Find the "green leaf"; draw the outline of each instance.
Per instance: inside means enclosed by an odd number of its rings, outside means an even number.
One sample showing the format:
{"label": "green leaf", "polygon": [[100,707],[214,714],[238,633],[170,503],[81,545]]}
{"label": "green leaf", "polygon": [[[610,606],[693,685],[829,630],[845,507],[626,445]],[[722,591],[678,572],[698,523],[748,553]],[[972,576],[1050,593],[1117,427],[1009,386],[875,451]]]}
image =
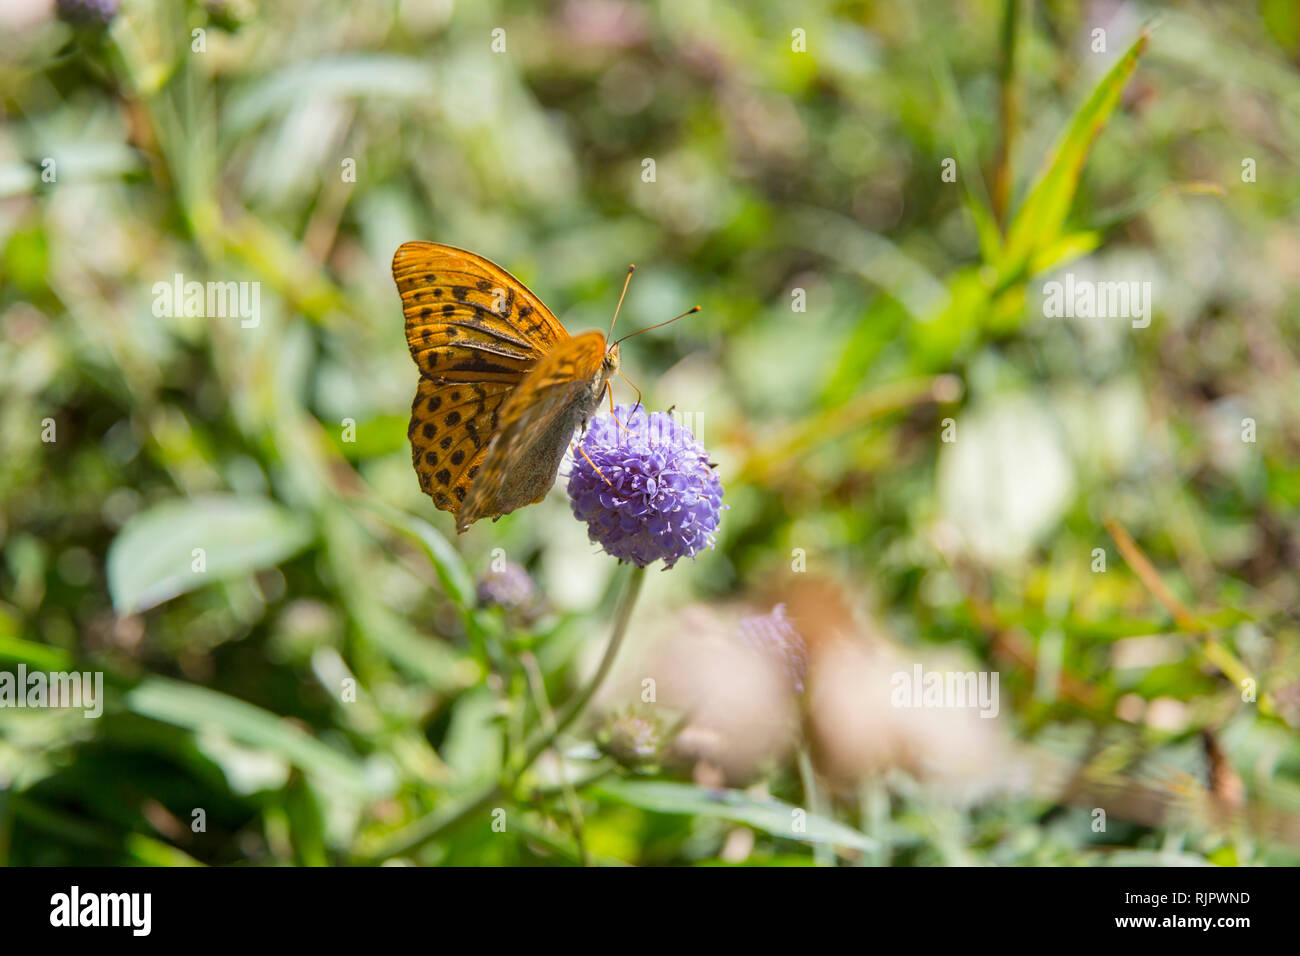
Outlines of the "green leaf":
{"label": "green leaf", "polygon": [[294,108],[311,96],[329,97],[337,99],[351,96],[366,97],[385,102],[410,98],[427,98],[438,86],[436,72],[429,63],[413,57],[371,54],[355,54],[291,64],[252,83],[233,96],[226,112],[223,134],[229,137],[243,137],[253,127],[267,119]]}
{"label": "green leaf", "polygon": [[1294,55],[1300,47],[1300,10],[1292,0],[1261,0],[1259,13],[1267,29],[1277,43],[1290,54]]}
{"label": "green leaf", "polygon": [[143,834],[133,833],[126,837],[126,851],[142,865],[164,867],[198,867],[204,865],[181,850],[163,841]]}
{"label": "green leaf", "polygon": [[132,713],[196,732],[222,732],[238,743],[278,755],[302,771],[313,775],[326,785],[362,798],[381,795],[388,789],[386,781],[369,772],[360,762],[324,744],[285,719],[246,702],[196,685],[156,677],[147,679],[125,694],[127,706]]}
{"label": "green leaf", "polygon": [[801,809],[779,800],[756,798],[737,790],[712,790],[690,784],[665,781],[620,780],[604,782],[591,789],[596,795],[652,812],[720,818],[747,825],[779,837],[813,843],[822,843],[872,852],[878,847],[875,841],[851,827],[805,811],[802,820],[803,832],[794,832],[795,811]]}
{"label": "green leaf", "polygon": [[73,659],[69,653],[61,649],[23,639],[6,632],[9,619],[0,608],[0,660],[13,660],[47,671],[60,671],[72,669]]}
{"label": "green leaf", "polygon": [[448,597],[463,609],[472,608],[476,602],[476,593],[474,583],[461,555],[439,531],[422,519],[390,507],[376,500],[363,500],[358,504],[380,518],[395,530],[407,536],[420,545],[429,557],[440,583]]}
{"label": "green leaf", "polygon": [[1144,31],[1099,83],[1078,111],[1048,159],[1043,170],[1009,227],[999,270],[1004,286],[1021,278],[1036,252],[1057,242],[1074,198],[1084,163],[1093,142],[1108,121],[1149,40],[1149,34]]}
{"label": "green leaf", "polygon": [[1095,865],[1117,867],[1204,867],[1213,865],[1204,858],[1191,853],[1162,850],[1129,850],[1125,849],[1099,856]]}
{"label": "green leaf", "polygon": [[178,848],[145,834],[129,833],[123,838],[115,831],[81,815],[74,815],[46,805],[25,795],[15,795],[12,799],[12,814],[28,825],[65,842],[79,846],[110,850],[118,848],[120,841],[135,864],[151,866],[199,866],[204,865]]}
{"label": "green leaf", "polygon": [[[344,605],[359,637],[367,643],[383,651],[395,664],[435,689],[448,690],[473,681],[477,676],[477,669],[463,667],[457,654],[444,642],[428,639],[378,597],[378,579],[387,572],[386,566],[378,562],[362,526],[351,512],[332,505],[322,513],[322,523],[329,561]],[[377,513],[385,513],[394,509],[371,507]]]}
{"label": "green leaf", "polygon": [[1029,268],[1030,274],[1038,274],[1066,264],[1089,253],[1099,246],[1102,238],[1100,233],[1092,231],[1082,231],[1064,234],[1051,243],[1040,247],[1031,260]]}
{"label": "green leaf", "polygon": [[[137,613],[212,582],[273,566],[296,554],[313,539],[311,523],[269,500],[223,496],[210,496],[166,502],[133,517],[116,537],[109,550],[107,566],[109,588],[115,610],[120,614]],[[202,549],[202,570],[196,570],[197,549]]]}

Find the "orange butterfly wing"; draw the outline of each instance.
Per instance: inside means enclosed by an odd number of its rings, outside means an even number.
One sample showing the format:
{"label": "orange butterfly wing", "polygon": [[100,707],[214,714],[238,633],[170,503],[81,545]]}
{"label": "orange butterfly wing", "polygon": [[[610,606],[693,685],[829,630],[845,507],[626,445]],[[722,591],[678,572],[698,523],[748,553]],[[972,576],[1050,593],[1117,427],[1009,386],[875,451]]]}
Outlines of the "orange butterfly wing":
{"label": "orange butterfly wing", "polygon": [[431,378],[460,381],[496,381],[514,385],[548,351],[571,337],[551,312],[520,281],[487,259],[457,248],[431,242],[413,241],[402,244],[395,253],[391,270],[402,300],[407,344],[420,371]]}
{"label": "orange butterfly wing", "polygon": [[[541,498],[554,480],[558,457],[543,487],[537,462],[525,454],[546,437],[548,455],[561,422],[576,415],[575,401],[586,407],[582,393],[601,369],[605,337],[595,332],[573,339],[540,300],[505,270],[474,253],[437,243],[414,241],[402,244],[393,257],[392,272],[402,301],[408,347],[421,373],[408,430],[414,464],[421,486],[439,508],[456,514],[458,532],[480,517],[499,515]],[[495,440],[508,431],[508,441]]]}
{"label": "orange butterfly wing", "polygon": [[458,527],[465,526],[480,517],[501,515],[541,500],[549,490],[575,430],[586,422],[600,401],[608,375],[604,370],[605,338],[600,332],[588,332],[567,340],[543,358],[506,399],[498,414],[500,429],[485,454],[458,517]]}
{"label": "orange butterfly wing", "polygon": [[512,386],[495,382],[448,385],[420,375],[407,434],[411,442],[413,462],[422,490],[431,497],[438,508],[457,513],[480,469],[490,441],[497,431],[499,409]]}

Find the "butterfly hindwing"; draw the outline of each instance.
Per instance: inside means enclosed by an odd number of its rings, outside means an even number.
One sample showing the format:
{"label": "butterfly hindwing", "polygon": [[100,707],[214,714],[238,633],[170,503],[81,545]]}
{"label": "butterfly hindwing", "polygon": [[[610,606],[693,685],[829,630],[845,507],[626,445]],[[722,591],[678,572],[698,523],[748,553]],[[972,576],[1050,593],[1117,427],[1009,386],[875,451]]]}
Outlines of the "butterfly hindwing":
{"label": "butterfly hindwing", "polygon": [[517,383],[541,357],[570,336],[546,306],[512,275],[488,260],[467,251],[432,242],[414,241],[402,244],[393,256],[392,270],[402,301],[408,347],[422,373],[436,380]]}
{"label": "butterfly hindwing", "polygon": [[457,513],[480,470],[489,445],[498,428],[499,412],[511,387],[498,383],[438,383],[421,374],[413,404],[408,434],[411,443],[413,463],[422,488],[440,509]]}

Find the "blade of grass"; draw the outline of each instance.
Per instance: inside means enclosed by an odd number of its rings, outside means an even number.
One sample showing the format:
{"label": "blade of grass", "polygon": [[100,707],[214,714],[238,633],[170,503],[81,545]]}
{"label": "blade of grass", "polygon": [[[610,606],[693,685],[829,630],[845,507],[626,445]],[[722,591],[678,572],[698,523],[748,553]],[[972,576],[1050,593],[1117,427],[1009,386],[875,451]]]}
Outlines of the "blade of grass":
{"label": "blade of grass", "polygon": [[1180,628],[1190,633],[1199,633],[1203,626],[1186,606],[1165,584],[1158,572],[1125,528],[1114,517],[1105,520],[1105,526],[1126,561],[1147,588],[1169,611]]}
{"label": "blade of grass", "polygon": [[948,297],[947,288],[924,265],[886,238],[863,228],[853,220],[825,210],[805,206],[797,208],[789,217],[787,228],[792,243],[825,256],[877,286],[902,306],[917,321],[924,322],[941,310]]}
{"label": "blade of grass", "polygon": [[950,122],[950,134],[958,165],[958,180],[961,184],[966,206],[975,226],[983,260],[989,263],[995,262],[1000,252],[1002,238],[979,163],[974,134],[969,125],[951,69],[947,61],[936,52],[932,55],[931,69],[944,110]]}
{"label": "blade of grass", "polygon": [[1059,236],[1074,199],[1083,167],[1092,144],[1109,120],[1149,40],[1149,32],[1144,30],[1095,88],[1074,116],[1056,146],[1047,158],[1039,177],[1008,227],[1006,241],[999,265],[1000,284],[1003,288],[1024,278],[1032,257],[1040,249],[1055,242]]}
{"label": "blade of grass", "polygon": [[[1240,688],[1248,681],[1257,686],[1258,682],[1248,667],[1210,632],[1209,626],[1190,611],[1187,607],[1167,586],[1154,566],[1124,527],[1115,518],[1106,518],[1105,525],[1125,560],[1152,594],[1170,613],[1181,630],[1201,638],[1201,651],[1204,658]],[[1276,712],[1270,695],[1262,690],[1258,696],[1258,706],[1261,713],[1271,715]]]}
{"label": "blade of grass", "polygon": [[1012,175],[1012,157],[1019,116],[1019,92],[1017,80],[1016,55],[1019,37],[1020,8],[1021,0],[1005,0],[1001,30],[1001,52],[999,74],[999,138],[994,175],[993,200],[993,216],[998,223],[1004,222],[1010,198]]}
{"label": "blade of grass", "polygon": [[737,790],[714,790],[690,784],[656,780],[616,780],[596,785],[593,790],[596,795],[610,801],[634,806],[651,812],[719,818],[750,826],[775,836],[814,844],[818,843],[870,852],[877,848],[876,842],[857,830],[833,820],[805,811],[803,831],[795,831],[792,824],[797,818],[794,811],[803,809],[775,799],[759,799]]}
{"label": "blade of grass", "polygon": [[829,409],[794,426],[753,450],[739,470],[738,480],[742,482],[763,482],[813,449],[866,426],[886,415],[929,402],[948,403],[960,398],[963,387],[961,381],[952,375],[940,375],[927,378],[888,383],[876,387],[840,407]]}

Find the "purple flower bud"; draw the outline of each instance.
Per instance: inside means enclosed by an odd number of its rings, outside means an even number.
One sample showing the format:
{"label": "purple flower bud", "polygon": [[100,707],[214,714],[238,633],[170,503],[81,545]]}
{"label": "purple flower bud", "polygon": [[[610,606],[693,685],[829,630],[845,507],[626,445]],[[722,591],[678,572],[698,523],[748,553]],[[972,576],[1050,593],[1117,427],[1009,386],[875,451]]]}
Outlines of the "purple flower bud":
{"label": "purple flower bud", "polygon": [[644,567],[661,558],[670,569],[679,559],[713,546],[722,508],[722,486],[709,463],[706,451],[690,430],[662,411],[649,414],[642,408],[633,416],[627,406],[619,406],[612,415],[593,420],[580,442],[584,455],[575,455],[567,487],[574,515],[588,525],[589,537],[616,558]]}
{"label": "purple flower bud", "polygon": [[786,612],[784,603],[775,605],[771,613],[742,619],[738,626],[739,638],[747,647],[770,655],[779,665],[797,692],[802,692],[807,671],[808,655],[806,643],[794,627]]}
{"label": "purple flower bud", "polygon": [[489,571],[477,582],[477,596],[480,606],[499,606],[509,614],[514,614],[525,620],[531,618],[539,605],[537,588],[528,573],[521,565],[506,561],[500,570]]}
{"label": "purple flower bud", "polygon": [[97,27],[107,27],[119,11],[119,0],[56,0],[56,10],[58,18],[74,26]]}

